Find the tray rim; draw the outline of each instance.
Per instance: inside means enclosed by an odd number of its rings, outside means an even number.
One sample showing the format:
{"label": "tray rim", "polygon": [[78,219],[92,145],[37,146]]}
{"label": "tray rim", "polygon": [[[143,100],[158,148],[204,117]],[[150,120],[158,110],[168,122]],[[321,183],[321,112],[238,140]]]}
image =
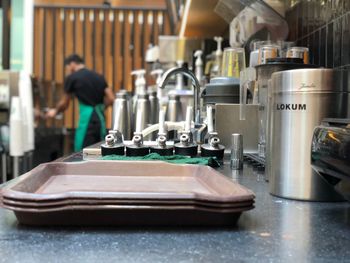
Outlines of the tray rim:
{"label": "tray rim", "polygon": [[185,206],[193,206],[215,208],[219,209],[224,208],[230,208],[237,207],[245,205],[252,205],[255,203],[254,200],[241,202],[221,204],[217,204],[217,205],[200,202],[194,201],[181,201],[183,202],[175,201],[169,201],[159,202],[153,201],[147,200],[149,201],[140,200],[139,203],[130,201],[122,200],[73,200],[58,202],[51,202],[43,203],[43,202],[39,205],[35,202],[19,202],[11,200],[6,199],[2,199],[0,202],[3,205],[27,207],[37,208],[39,209],[42,207],[52,207],[74,205],[102,205],[106,204],[127,205],[152,205],[156,206],[161,205],[167,205],[172,206],[176,205]]}
{"label": "tray rim", "polygon": [[201,211],[214,213],[221,214],[226,214],[233,213],[242,212],[254,209],[255,207],[254,205],[238,207],[235,208],[225,209],[206,208],[193,206],[150,206],[120,205],[111,205],[89,206],[79,205],[40,209],[34,208],[25,208],[21,207],[11,206],[4,205],[3,207],[14,212],[23,212],[39,214],[42,213],[60,212],[81,210],[84,211],[88,210],[89,211],[111,210],[117,212],[125,210],[131,211],[132,210],[136,210],[141,211],[146,210],[150,211],[159,210],[165,211],[170,210],[174,211],[179,210],[185,210],[198,212]]}

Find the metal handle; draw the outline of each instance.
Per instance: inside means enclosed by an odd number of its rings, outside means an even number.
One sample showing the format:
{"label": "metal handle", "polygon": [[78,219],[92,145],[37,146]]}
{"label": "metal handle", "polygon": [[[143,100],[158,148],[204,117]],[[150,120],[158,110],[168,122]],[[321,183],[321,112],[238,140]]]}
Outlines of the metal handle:
{"label": "metal handle", "polygon": [[166,133],[165,130],[165,112],[164,110],[160,110],[159,113],[159,132],[157,133],[161,134],[165,134]]}
{"label": "metal handle", "polygon": [[191,130],[191,126],[192,116],[191,118],[192,112],[193,110],[191,106],[188,106],[186,110],[185,128],[185,131],[188,132]]}
{"label": "metal handle", "polygon": [[193,119],[194,119],[196,123],[200,123],[200,106],[199,99],[200,89],[200,85],[198,80],[194,74],[194,73],[189,70],[185,68],[179,67],[175,67],[168,70],[164,73],[160,82],[158,85],[159,88],[164,89],[165,87],[172,75],[181,74],[185,75],[187,77],[192,81],[192,85],[194,89],[194,106],[195,110],[193,112]]}
{"label": "metal handle", "polygon": [[208,129],[208,133],[210,133],[214,132],[213,116],[212,106],[210,105],[208,105],[207,108],[207,119]]}

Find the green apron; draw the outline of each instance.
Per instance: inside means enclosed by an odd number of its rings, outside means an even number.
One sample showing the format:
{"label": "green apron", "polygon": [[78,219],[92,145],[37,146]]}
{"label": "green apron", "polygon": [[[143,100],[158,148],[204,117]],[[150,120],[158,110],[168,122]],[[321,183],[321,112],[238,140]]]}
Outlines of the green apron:
{"label": "green apron", "polygon": [[75,151],[79,151],[83,149],[83,144],[87,131],[92,114],[94,110],[97,114],[101,124],[101,129],[100,133],[101,141],[103,140],[106,134],[106,128],[104,116],[104,108],[105,108],[104,104],[98,104],[94,106],[87,105],[79,101],[79,121],[78,126],[75,133],[74,148]]}

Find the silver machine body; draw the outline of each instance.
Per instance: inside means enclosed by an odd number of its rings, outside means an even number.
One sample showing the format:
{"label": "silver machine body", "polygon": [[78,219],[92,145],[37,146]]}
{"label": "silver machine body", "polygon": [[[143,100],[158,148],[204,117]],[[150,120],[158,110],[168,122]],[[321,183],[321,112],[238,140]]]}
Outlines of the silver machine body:
{"label": "silver machine body", "polygon": [[266,154],[266,171],[269,181],[271,194],[281,197],[300,200],[315,201],[334,201],[343,199],[311,167],[311,145],[314,128],[320,124],[324,118],[345,118],[350,116],[350,95],[349,86],[343,72],[330,69],[297,69],[272,73],[271,88],[269,92],[267,149]]}

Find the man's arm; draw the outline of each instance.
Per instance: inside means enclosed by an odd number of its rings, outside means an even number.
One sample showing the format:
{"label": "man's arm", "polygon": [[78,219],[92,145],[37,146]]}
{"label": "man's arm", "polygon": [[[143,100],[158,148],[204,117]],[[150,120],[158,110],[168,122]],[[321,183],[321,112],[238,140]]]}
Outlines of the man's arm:
{"label": "man's arm", "polygon": [[66,110],[69,106],[70,101],[71,99],[71,95],[65,92],[63,96],[57,104],[55,108],[56,109],[51,109],[46,113],[46,117],[52,118],[56,116],[57,114]]}
{"label": "man's arm", "polygon": [[110,87],[106,87],[104,93],[105,93],[104,98],[104,103],[106,107],[107,107],[113,104],[115,97],[113,91]]}

